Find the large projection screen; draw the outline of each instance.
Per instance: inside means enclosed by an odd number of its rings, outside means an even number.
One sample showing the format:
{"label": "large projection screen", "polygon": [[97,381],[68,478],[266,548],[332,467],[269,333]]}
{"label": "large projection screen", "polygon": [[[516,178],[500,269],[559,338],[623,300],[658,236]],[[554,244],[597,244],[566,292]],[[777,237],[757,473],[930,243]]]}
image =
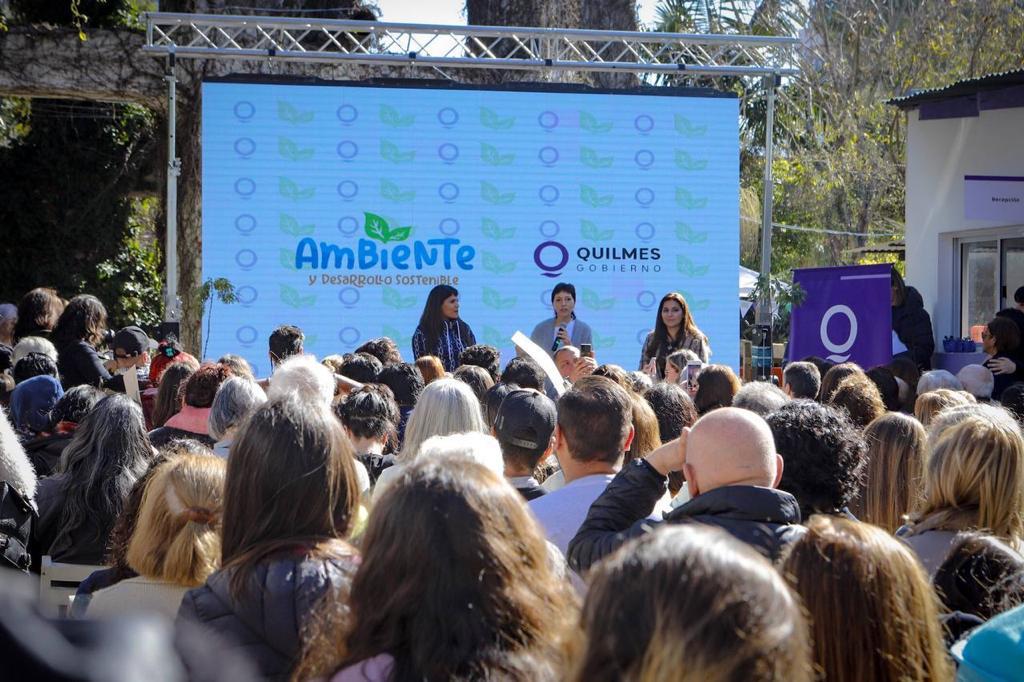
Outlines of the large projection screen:
{"label": "large projection screen", "polygon": [[654,325],[660,298],[669,291],[682,291],[713,349],[712,362],[738,365],[738,99],[715,91],[659,88],[613,93],[565,89],[488,89],[408,83],[303,85],[206,81],[202,92],[203,200],[203,278],[225,277],[236,287],[238,302],[207,306],[208,358],[231,352],[245,355],[259,375],[268,374],[267,337],[278,324],[294,324],[305,330],[307,351],[321,356],[352,351],[368,339],[390,335],[411,361],[411,340],[429,290],[438,283],[452,283],[461,293],[461,317],[472,327],[478,342],[500,347],[504,363],[515,352],[509,339],[517,329],[527,334],[551,313],[551,288],[562,280],[576,285],[578,318],[592,326],[596,359],[636,370],[644,336]]}

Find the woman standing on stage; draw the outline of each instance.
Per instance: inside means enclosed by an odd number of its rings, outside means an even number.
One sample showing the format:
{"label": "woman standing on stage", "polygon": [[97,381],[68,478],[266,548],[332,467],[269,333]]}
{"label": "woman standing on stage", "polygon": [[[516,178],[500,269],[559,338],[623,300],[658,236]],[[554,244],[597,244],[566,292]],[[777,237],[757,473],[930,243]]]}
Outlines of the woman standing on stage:
{"label": "woman standing on stage", "polygon": [[571,283],[560,282],[552,289],[551,300],[555,316],[539,323],[531,334],[531,340],[552,355],[560,348],[567,345],[578,347],[582,344],[592,344],[592,332],[590,326],[576,318],[574,311],[576,300],[576,289]]}
{"label": "woman standing on stage", "polygon": [[654,330],[648,334],[644,342],[639,369],[645,371],[659,379],[664,378],[666,357],[676,350],[685,349],[693,351],[703,363],[707,363],[711,352],[708,339],[695,324],[684,297],[679,292],[672,292],[665,295],[660,303]]}
{"label": "woman standing on stage", "polygon": [[414,359],[426,355],[433,355],[439,358],[447,372],[453,372],[459,365],[459,356],[465,348],[476,344],[476,339],[469,325],[459,318],[459,295],[456,288],[446,285],[438,285],[431,290],[412,340]]}

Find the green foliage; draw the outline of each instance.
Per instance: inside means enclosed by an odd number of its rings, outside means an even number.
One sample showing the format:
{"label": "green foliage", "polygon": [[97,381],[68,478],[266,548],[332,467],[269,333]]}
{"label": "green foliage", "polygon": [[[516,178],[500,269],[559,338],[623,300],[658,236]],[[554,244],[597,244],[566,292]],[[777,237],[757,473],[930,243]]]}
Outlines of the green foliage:
{"label": "green foliage", "polygon": [[64,298],[86,292],[99,295],[108,308],[112,324],[154,321],[161,317],[159,272],[161,267],[158,245],[153,237],[158,208],[158,201],[133,199],[155,156],[154,119],[146,109],[127,105],[74,103],[37,99],[29,103],[7,100],[2,111],[14,113],[5,142],[0,151],[0,223],[3,227],[3,247],[0,251],[0,300],[14,301],[34,286],[55,286]]}

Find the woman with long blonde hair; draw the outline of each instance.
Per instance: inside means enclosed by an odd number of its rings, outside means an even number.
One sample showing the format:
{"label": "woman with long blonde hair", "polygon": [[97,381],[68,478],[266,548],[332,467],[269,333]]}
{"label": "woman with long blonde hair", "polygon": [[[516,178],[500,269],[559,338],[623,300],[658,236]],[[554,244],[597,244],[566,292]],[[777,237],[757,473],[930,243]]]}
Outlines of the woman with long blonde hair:
{"label": "woman with long blonde hair", "polygon": [[128,566],[139,575],[93,593],[87,615],[92,618],[138,611],[157,612],[173,619],[176,615],[182,598],[188,589],[201,585],[220,566],[221,544],[220,522],[224,499],[225,461],[211,454],[182,454],[165,461],[154,470],[146,485],[134,530],[127,548],[126,559]]}
{"label": "woman with long blonde hair", "polygon": [[1019,551],[1024,533],[1024,441],[1020,428],[1010,416],[1003,418],[1000,412],[964,411],[961,420],[932,435],[926,472],[924,498],[917,506],[903,538],[915,551],[929,573],[933,575],[945,557],[958,532],[984,529]]}
{"label": "woman with long blonde hair", "polygon": [[771,564],[751,548],[716,528],[695,524],[663,527],[630,543],[593,569],[581,621],[586,642],[572,678],[577,682],[722,682],[736,680],[751,682],[782,680],[800,682],[812,680],[808,628],[797,599]]}
{"label": "woman with long blonde hair", "polygon": [[791,546],[780,570],[801,597],[810,620],[815,666],[829,682],[921,682],[952,679],[953,671],[948,659],[940,626],[938,599],[922,568],[908,548],[883,530],[872,525],[818,514],[807,523],[807,532]]}
{"label": "woman with long blonde hair", "polygon": [[916,505],[921,496],[922,491],[927,439],[927,432],[917,419],[901,413],[891,412],[874,419],[867,427],[864,434],[868,444],[866,476],[856,507],[855,514],[860,520],[879,526],[892,533],[905,523],[904,518]]}

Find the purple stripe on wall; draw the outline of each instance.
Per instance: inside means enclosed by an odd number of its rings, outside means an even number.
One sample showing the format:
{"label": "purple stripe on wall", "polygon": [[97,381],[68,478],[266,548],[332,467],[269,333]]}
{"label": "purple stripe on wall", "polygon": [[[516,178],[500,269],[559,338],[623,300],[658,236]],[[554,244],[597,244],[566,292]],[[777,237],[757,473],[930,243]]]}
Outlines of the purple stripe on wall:
{"label": "purple stripe on wall", "polygon": [[979,93],[978,98],[979,110],[991,110],[1011,108],[1024,107],[1024,85],[990,91],[984,91]]}
{"label": "purple stripe on wall", "polygon": [[979,116],[978,99],[975,94],[965,97],[954,98],[937,102],[922,104],[919,109],[919,120],[934,120],[954,118],[973,117]]}
{"label": "purple stripe on wall", "polygon": [[1018,176],[999,176],[977,175],[965,175],[964,177],[965,181],[988,181],[1011,182],[1024,182],[1024,177]]}

